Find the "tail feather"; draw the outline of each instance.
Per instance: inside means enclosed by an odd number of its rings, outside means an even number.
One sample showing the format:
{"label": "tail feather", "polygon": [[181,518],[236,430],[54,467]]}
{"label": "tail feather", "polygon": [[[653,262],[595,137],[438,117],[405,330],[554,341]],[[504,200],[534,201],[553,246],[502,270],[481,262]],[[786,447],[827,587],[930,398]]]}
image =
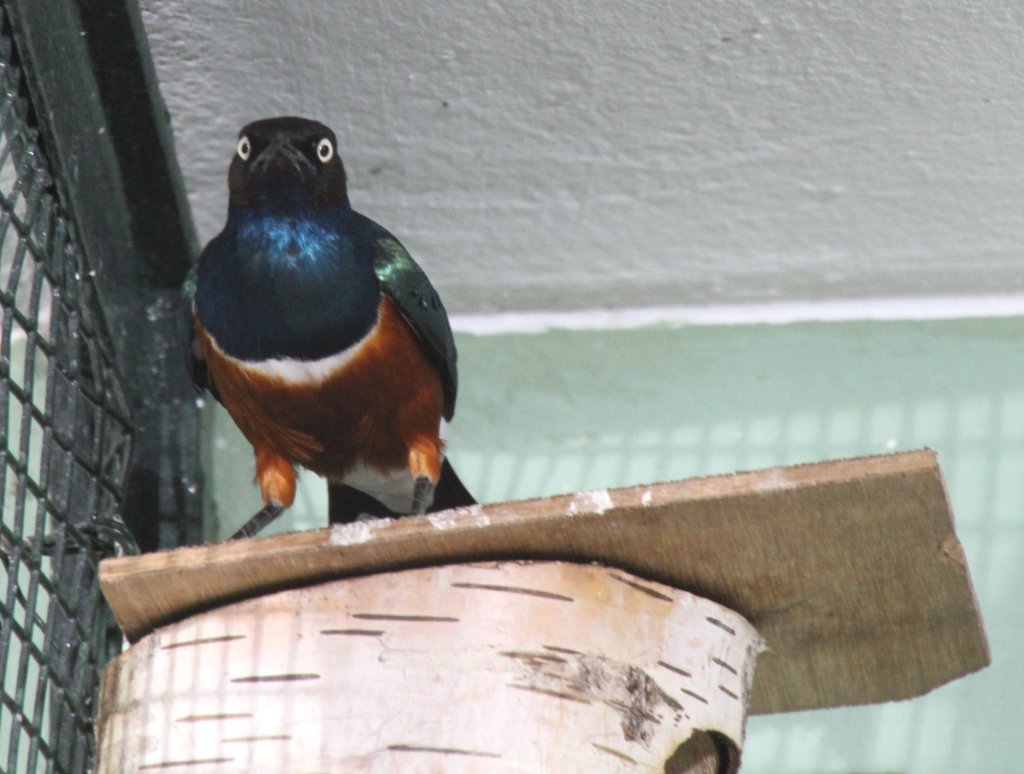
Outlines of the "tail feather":
{"label": "tail feather", "polygon": [[[330,483],[328,487],[329,524],[340,524],[354,522],[359,516],[368,515],[381,518],[392,518],[407,515],[394,512],[368,494],[347,485]],[[441,475],[434,492],[433,502],[427,512],[435,512],[457,507],[472,505],[477,502],[459,479],[449,461],[445,459],[442,464]]]}
{"label": "tail feather", "polygon": [[446,458],[443,462],[440,479],[435,489],[433,503],[427,512],[435,512],[452,508],[473,505],[477,503],[475,499],[468,491],[457,475],[454,469]]}

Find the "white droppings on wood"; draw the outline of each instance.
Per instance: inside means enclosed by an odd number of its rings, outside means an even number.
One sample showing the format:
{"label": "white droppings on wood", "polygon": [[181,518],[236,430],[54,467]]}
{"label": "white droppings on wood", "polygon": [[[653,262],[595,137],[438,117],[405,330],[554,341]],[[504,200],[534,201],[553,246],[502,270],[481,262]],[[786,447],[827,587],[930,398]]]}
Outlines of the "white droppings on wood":
{"label": "white droppings on wood", "polygon": [[382,526],[390,523],[391,519],[374,519],[370,520],[361,520],[346,524],[332,525],[329,542],[333,545],[354,545],[367,542],[372,539],[376,530]]}
{"label": "white droppings on wood", "polygon": [[489,526],[491,522],[489,517],[484,511],[480,504],[458,508],[427,515],[427,520],[435,528],[441,530],[451,529],[459,527],[472,526],[482,527]]}
{"label": "white droppings on wood", "polygon": [[646,508],[652,506],[653,496],[650,488],[643,493],[641,500],[641,505]]}
{"label": "white droppings on wood", "polygon": [[607,488],[584,493],[580,496],[584,499],[584,505],[589,506],[588,511],[601,515],[613,507],[613,502]]}
{"label": "white droppings on wood", "polygon": [[443,530],[453,528],[459,525],[460,521],[453,514],[446,511],[438,514],[429,514],[427,518],[430,524],[437,529]]}
{"label": "white droppings on wood", "polygon": [[564,513],[568,518],[583,513],[601,515],[615,506],[607,489],[577,493],[567,506]]}

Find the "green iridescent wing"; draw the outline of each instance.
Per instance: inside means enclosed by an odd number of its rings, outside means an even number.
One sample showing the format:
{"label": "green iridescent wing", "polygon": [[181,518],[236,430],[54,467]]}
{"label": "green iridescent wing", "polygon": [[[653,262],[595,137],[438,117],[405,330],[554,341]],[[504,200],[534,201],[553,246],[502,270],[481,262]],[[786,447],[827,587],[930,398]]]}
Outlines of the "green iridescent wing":
{"label": "green iridescent wing", "polygon": [[198,264],[193,264],[188,273],[182,285],[180,299],[180,309],[178,323],[180,334],[187,345],[187,367],[189,375],[193,384],[198,391],[209,390],[219,402],[219,396],[209,377],[208,370],[205,362],[200,355],[195,337],[193,314],[193,306],[196,290],[198,270]]}
{"label": "green iridescent wing", "polygon": [[426,351],[438,367],[444,389],[444,416],[447,421],[453,417],[457,391],[457,355],[453,336],[447,314],[438,294],[423,271],[400,242],[388,231],[368,218],[357,215],[372,247],[374,255],[374,268],[384,294],[391,299],[424,345]]}

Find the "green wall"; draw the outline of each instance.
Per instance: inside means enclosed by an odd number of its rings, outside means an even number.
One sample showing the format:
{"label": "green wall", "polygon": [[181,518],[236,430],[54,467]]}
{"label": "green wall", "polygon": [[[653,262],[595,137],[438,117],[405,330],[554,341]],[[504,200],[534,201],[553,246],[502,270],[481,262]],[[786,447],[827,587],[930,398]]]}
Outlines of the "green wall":
{"label": "green wall", "polygon": [[[1007,318],[932,322],[866,322],[674,328],[459,337],[461,395],[450,433],[450,456],[467,485],[481,500],[499,500],[930,446],[938,452],[992,645],[993,667],[912,702],[750,719],[743,772],[1024,772],[1024,602],[1024,319]],[[249,450],[222,411],[211,411],[208,427],[219,522],[211,520],[210,537],[227,534],[258,508]],[[324,484],[307,474],[296,505],[277,530],[323,526],[325,519]]]}

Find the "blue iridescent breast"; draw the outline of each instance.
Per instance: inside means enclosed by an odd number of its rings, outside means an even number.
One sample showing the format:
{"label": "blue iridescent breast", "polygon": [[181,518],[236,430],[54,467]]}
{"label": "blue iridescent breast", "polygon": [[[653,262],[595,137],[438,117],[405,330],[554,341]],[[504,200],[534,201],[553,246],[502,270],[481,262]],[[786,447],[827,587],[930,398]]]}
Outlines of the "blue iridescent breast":
{"label": "blue iridescent breast", "polygon": [[316,217],[264,214],[243,211],[230,213],[224,231],[208,244],[200,258],[196,303],[199,319],[223,351],[235,358],[250,361],[284,358],[315,360],[339,352],[364,337],[376,321],[380,293],[371,255],[345,226],[344,220],[322,212]]}

